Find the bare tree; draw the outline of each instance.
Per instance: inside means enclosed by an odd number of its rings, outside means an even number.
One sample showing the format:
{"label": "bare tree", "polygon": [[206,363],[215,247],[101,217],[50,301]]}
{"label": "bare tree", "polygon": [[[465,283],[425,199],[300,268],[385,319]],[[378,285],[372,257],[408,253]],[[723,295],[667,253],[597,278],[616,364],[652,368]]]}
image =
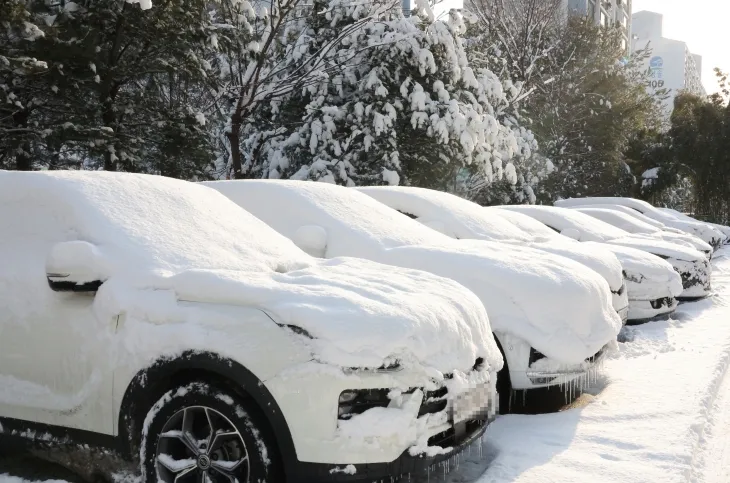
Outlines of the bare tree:
{"label": "bare tree", "polygon": [[549,54],[552,48],[550,33],[565,24],[563,0],[465,0],[464,5],[474,24],[473,32],[481,37],[481,46],[479,50],[482,55],[496,53],[501,62],[501,72],[495,64],[489,65],[497,74],[508,75],[513,81],[520,82],[524,89],[531,89],[533,77],[540,75],[540,64]]}

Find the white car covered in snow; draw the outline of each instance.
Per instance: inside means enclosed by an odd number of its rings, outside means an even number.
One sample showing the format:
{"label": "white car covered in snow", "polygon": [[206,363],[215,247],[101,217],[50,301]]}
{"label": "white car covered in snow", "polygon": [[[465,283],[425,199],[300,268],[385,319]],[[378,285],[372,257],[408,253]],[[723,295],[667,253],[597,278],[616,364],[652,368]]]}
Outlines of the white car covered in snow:
{"label": "white car covered in snow", "polygon": [[521,389],[568,383],[586,376],[608,347],[613,347],[622,323],[611,303],[611,295],[607,282],[595,272],[576,262],[532,249],[491,242],[455,240],[428,228],[356,190],[323,183],[296,181],[222,181],[205,184],[218,190],[292,240],[305,251],[317,257],[356,256],[396,266],[421,269],[456,280],[474,292],[485,304],[495,336],[504,354],[507,367],[498,376],[498,387],[501,402],[508,400],[510,388]]}
{"label": "white car covered in snow", "polygon": [[669,208],[658,207],[659,210],[677,219],[692,222],[698,222],[706,224],[710,226],[724,235],[723,244],[730,244],[730,226],[721,225],[716,223],[706,222],[702,222],[685,214],[673,209]]}
{"label": "white car covered in snow", "polygon": [[391,478],[396,473],[415,472],[451,455],[479,437],[496,411],[496,371],[503,367],[482,302],[458,283],[424,272],[354,259],[315,259],[219,193],[203,186],[162,177],[116,173],[55,171],[44,173],[0,173],[0,335],[0,439],[29,438],[48,443],[87,443],[110,447],[128,458],[139,459],[145,481],[301,482]]}
{"label": "white car covered in snow", "polygon": [[[486,210],[477,204],[449,193],[424,188],[379,186],[355,188],[384,204],[452,238],[466,240],[482,240],[506,243],[512,245],[526,246],[574,260],[594,270],[606,280],[611,290],[613,306],[625,322],[629,316],[629,302],[620,262],[610,251],[597,247],[585,245],[558,235],[548,240],[533,236],[505,219],[501,212],[494,210]],[[543,226],[544,230],[551,231]],[[538,222],[531,220],[541,226]]]}
{"label": "white car covered in snow", "polygon": [[597,242],[609,245],[637,249],[654,255],[667,261],[681,277],[682,292],[678,296],[684,299],[700,298],[709,294],[711,287],[711,269],[710,262],[704,254],[694,249],[660,240],[655,240],[633,235],[621,229],[575,210],[550,206],[520,205],[518,206],[501,206],[500,209],[510,210],[529,215],[559,233],[582,242]]}
{"label": "white car covered in snow", "polygon": [[500,216],[537,240],[552,243],[569,243],[569,247],[578,244],[595,250],[608,251],[616,256],[621,265],[629,299],[629,321],[634,324],[670,314],[675,310],[678,304],[676,298],[682,291],[681,278],[671,265],[653,255],[637,249],[589,242],[582,243],[559,234],[537,220],[525,214],[496,207],[485,207],[484,210]]}
{"label": "white car covered in snow", "polygon": [[[596,205],[584,207],[570,207],[597,219],[614,226],[634,235],[646,237],[650,239],[657,239],[693,248],[704,253],[708,259],[712,259],[713,247],[695,236],[684,232],[680,233],[671,232],[640,220],[635,217],[621,211],[604,207],[606,205]],[[638,213],[635,214],[642,216]]]}
{"label": "white car covered in snow", "polygon": [[613,197],[589,197],[585,198],[574,198],[561,200],[554,202],[555,206],[559,207],[568,208],[574,206],[597,205],[620,205],[634,210],[669,227],[677,229],[696,236],[716,249],[720,246],[722,240],[724,235],[710,226],[701,222],[681,220],[674,217],[658,209],[645,201],[631,198]]}

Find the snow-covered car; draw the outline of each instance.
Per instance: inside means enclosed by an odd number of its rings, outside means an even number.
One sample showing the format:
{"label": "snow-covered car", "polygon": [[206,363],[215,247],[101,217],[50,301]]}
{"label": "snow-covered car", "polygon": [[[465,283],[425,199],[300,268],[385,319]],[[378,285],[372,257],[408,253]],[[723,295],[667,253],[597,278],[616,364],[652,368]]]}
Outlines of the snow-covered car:
{"label": "snow-covered car", "polygon": [[500,209],[511,210],[529,215],[562,235],[583,242],[596,242],[641,250],[666,260],[681,277],[682,292],[678,296],[683,299],[701,298],[709,294],[711,287],[711,263],[704,254],[694,249],[660,240],[649,239],[632,235],[625,231],[581,212],[571,209],[547,206],[527,205],[518,206],[501,206]]}
{"label": "snow-covered car", "polygon": [[640,250],[613,245],[601,244],[592,242],[582,243],[559,234],[542,223],[522,213],[485,206],[484,210],[502,218],[511,223],[537,241],[554,244],[567,243],[570,248],[578,245],[602,252],[611,252],[620,262],[629,300],[629,309],[628,320],[634,324],[671,314],[678,305],[676,298],[682,291],[681,278],[671,265],[655,256]]}
{"label": "snow-covered car", "polygon": [[497,410],[496,373],[503,365],[482,301],[458,283],[424,272],[347,258],[315,259],[216,191],[197,184],[154,176],[112,173],[55,171],[43,173],[0,172],[0,388],[0,438],[31,438],[46,443],[87,443],[112,448],[131,460],[139,460],[146,481],[192,481],[289,482],[379,480],[422,469],[454,454],[481,436]]}
{"label": "snow-covered car", "polygon": [[[659,210],[664,212],[678,219],[693,222],[698,222],[700,221],[676,210],[670,208],[658,207]],[[724,236],[723,244],[730,244],[730,226],[721,225],[716,223],[706,222],[700,222],[706,224],[717,230],[723,234]]]}
{"label": "snow-covered car", "polygon": [[573,206],[594,205],[620,205],[634,210],[669,227],[675,228],[696,236],[716,249],[720,246],[723,234],[706,224],[695,221],[680,220],[658,209],[645,201],[631,198],[613,197],[588,197],[586,198],[575,198],[559,200],[553,204],[557,207],[568,208]]}
{"label": "snow-covered car", "polygon": [[570,209],[575,209],[579,211],[634,235],[647,237],[651,239],[660,239],[669,242],[693,248],[704,253],[707,258],[711,260],[713,253],[713,247],[693,235],[684,232],[680,233],[670,232],[638,219],[626,213],[617,210],[605,208],[606,205],[594,205],[586,207],[573,207]]}
{"label": "snow-covered car", "polygon": [[305,251],[317,257],[356,256],[396,266],[420,269],[453,279],[473,291],[484,303],[496,338],[505,358],[505,368],[497,375],[501,404],[509,401],[510,389],[525,389],[576,382],[584,378],[609,348],[614,347],[622,322],[611,304],[611,295],[607,282],[595,272],[576,262],[529,248],[475,240],[455,240],[425,226],[354,189],[316,182],[258,180],[209,182],[205,184],[218,190],[292,240]]}
{"label": "snow-covered car", "polygon": [[382,186],[378,187],[361,187],[355,188],[384,204],[452,238],[491,241],[530,247],[574,260],[594,270],[606,280],[611,290],[613,306],[625,322],[629,316],[629,302],[620,262],[610,251],[581,244],[573,240],[558,236],[548,241],[533,237],[507,220],[497,211],[489,211],[477,204],[449,193],[424,188]]}

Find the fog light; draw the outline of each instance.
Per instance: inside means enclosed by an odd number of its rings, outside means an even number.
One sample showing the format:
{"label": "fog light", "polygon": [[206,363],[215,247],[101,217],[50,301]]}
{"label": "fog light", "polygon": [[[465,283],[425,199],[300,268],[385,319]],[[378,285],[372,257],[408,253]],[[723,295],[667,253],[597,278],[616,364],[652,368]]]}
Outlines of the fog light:
{"label": "fog light", "polygon": [[388,396],[390,389],[363,389],[361,390],[346,390],[341,392],[338,401],[338,419],[342,420],[346,420],[356,415],[361,414],[369,409],[376,407],[388,407],[390,400]]}

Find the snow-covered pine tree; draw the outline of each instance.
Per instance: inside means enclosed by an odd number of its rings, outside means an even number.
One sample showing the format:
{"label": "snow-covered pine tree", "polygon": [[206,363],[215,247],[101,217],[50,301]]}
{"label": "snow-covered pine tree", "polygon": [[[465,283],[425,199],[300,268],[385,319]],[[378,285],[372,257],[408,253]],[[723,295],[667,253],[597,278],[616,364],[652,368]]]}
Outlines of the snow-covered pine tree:
{"label": "snow-covered pine tree", "polygon": [[529,154],[533,142],[499,120],[508,102],[501,81],[488,69],[473,70],[467,61],[461,36],[465,27],[460,15],[453,11],[445,22],[432,20],[421,2],[423,17],[404,18],[398,2],[364,4],[349,0],[330,0],[325,10],[326,28],[315,8],[310,29],[334,35],[355,22],[362,22],[327,54],[328,75],[289,96],[270,113],[277,132],[268,130],[254,146],[258,155],[251,161],[259,166],[262,177],[324,180],[346,185],[391,184],[409,184],[444,189],[450,188],[465,166],[477,166],[488,181],[501,178],[510,160],[516,156]]}
{"label": "snow-covered pine tree", "polygon": [[34,57],[35,50],[33,45],[36,40],[43,37],[43,33],[34,22],[25,0],[8,0],[0,3],[0,169],[11,169],[28,170],[32,168],[32,156],[33,142],[41,140],[45,134],[44,130],[33,124],[32,115],[37,107],[36,96],[33,86],[33,79],[45,74],[48,66],[45,62]]}
{"label": "snow-covered pine tree", "polygon": [[198,108],[210,103],[202,99],[210,70],[206,57],[215,28],[207,14],[208,2],[201,0],[172,0],[156,3],[154,8],[142,11],[138,5],[120,0],[101,0],[82,4],[70,1],[51,4],[43,1],[26,2],[29,20],[43,33],[28,47],[29,53],[48,65],[43,74],[26,78],[25,86],[33,95],[30,122],[43,135],[27,140],[35,154],[33,168],[84,168],[151,172],[186,178],[206,176],[211,166],[212,154],[207,130],[201,121]]}

